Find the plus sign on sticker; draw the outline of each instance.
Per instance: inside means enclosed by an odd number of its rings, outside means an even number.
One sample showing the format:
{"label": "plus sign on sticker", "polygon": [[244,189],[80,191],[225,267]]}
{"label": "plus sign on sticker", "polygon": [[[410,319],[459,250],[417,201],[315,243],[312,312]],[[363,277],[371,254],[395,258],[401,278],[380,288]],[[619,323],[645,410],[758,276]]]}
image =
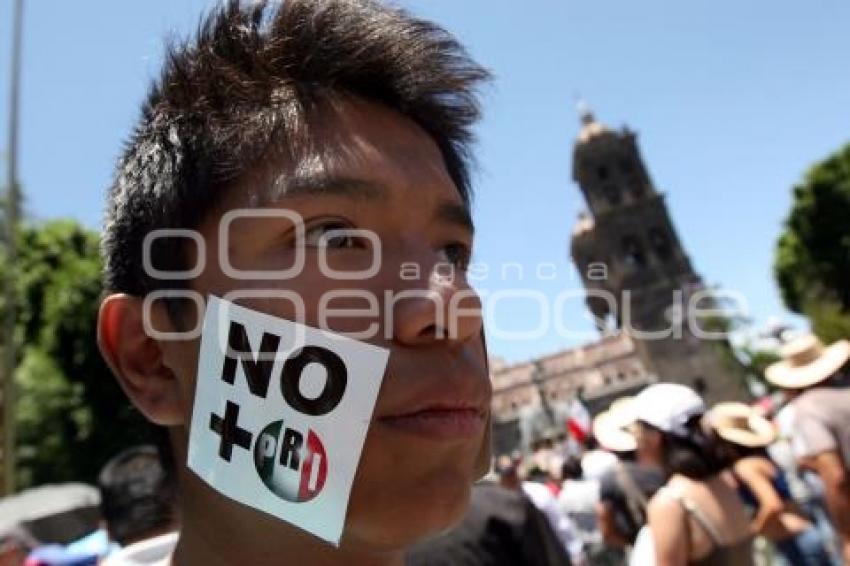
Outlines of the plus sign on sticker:
{"label": "plus sign on sticker", "polygon": [[190,435],[188,467],[217,491],[239,502],[286,521],[333,544],[339,544],[353,481],[388,358],[388,350],[261,313],[209,296],[205,315]]}

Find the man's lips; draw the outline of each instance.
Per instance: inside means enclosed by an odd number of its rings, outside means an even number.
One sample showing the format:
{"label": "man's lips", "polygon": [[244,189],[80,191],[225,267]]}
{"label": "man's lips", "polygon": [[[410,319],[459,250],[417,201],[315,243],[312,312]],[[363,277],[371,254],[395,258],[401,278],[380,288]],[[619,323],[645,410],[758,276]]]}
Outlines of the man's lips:
{"label": "man's lips", "polygon": [[467,406],[445,407],[435,406],[403,414],[378,417],[376,422],[398,431],[441,440],[476,438],[481,434],[486,418],[486,412],[476,408]]}

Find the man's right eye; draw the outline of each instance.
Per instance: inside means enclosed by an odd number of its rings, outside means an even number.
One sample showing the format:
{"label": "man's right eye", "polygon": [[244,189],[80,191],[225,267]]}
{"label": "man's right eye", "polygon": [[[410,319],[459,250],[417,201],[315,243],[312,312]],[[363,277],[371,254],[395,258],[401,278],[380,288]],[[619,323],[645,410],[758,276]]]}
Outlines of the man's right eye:
{"label": "man's right eye", "polygon": [[335,249],[342,249],[359,247],[359,243],[358,238],[347,233],[352,230],[350,226],[340,221],[330,221],[306,229],[304,238],[304,242],[307,247],[321,247]]}

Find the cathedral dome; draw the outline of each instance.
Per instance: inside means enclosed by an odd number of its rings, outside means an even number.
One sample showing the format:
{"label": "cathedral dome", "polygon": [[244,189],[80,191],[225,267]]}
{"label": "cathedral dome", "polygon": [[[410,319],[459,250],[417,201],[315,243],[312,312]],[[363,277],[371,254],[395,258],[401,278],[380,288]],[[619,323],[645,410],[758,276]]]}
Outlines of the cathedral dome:
{"label": "cathedral dome", "polygon": [[579,109],[580,116],[582,125],[576,141],[577,146],[585,144],[596,138],[613,134],[613,132],[603,124],[597,121],[593,113],[585,103],[581,103]]}
{"label": "cathedral dome", "polygon": [[582,127],[578,134],[577,141],[578,144],[582,144],[587,143],[593,139],[611,133],[611,132],[606,126],[595,120],[591,114],[588,121],[582,120]]}

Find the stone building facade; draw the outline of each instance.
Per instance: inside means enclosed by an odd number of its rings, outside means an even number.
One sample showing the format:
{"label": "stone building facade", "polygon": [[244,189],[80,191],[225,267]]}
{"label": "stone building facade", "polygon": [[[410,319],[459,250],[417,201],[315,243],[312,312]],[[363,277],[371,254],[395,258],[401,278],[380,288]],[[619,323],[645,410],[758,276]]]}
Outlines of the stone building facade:
{"label": "stone building facade", "polygon": [[506,453],[519,447],[526,447],[537,438],[565,433],[564,424],[570,415],[572,400],[579,396],[588,410],[594,414],[605,408],[613,400],[620,396],[632,394],[657,379],[647,369],[633,340],[625,334],[607,336],[596,342],[579,347],[567,349],[524,363],[506,365],[497,359],[491,360],[491,373],[493,386],[494,446],[496,453]]}

